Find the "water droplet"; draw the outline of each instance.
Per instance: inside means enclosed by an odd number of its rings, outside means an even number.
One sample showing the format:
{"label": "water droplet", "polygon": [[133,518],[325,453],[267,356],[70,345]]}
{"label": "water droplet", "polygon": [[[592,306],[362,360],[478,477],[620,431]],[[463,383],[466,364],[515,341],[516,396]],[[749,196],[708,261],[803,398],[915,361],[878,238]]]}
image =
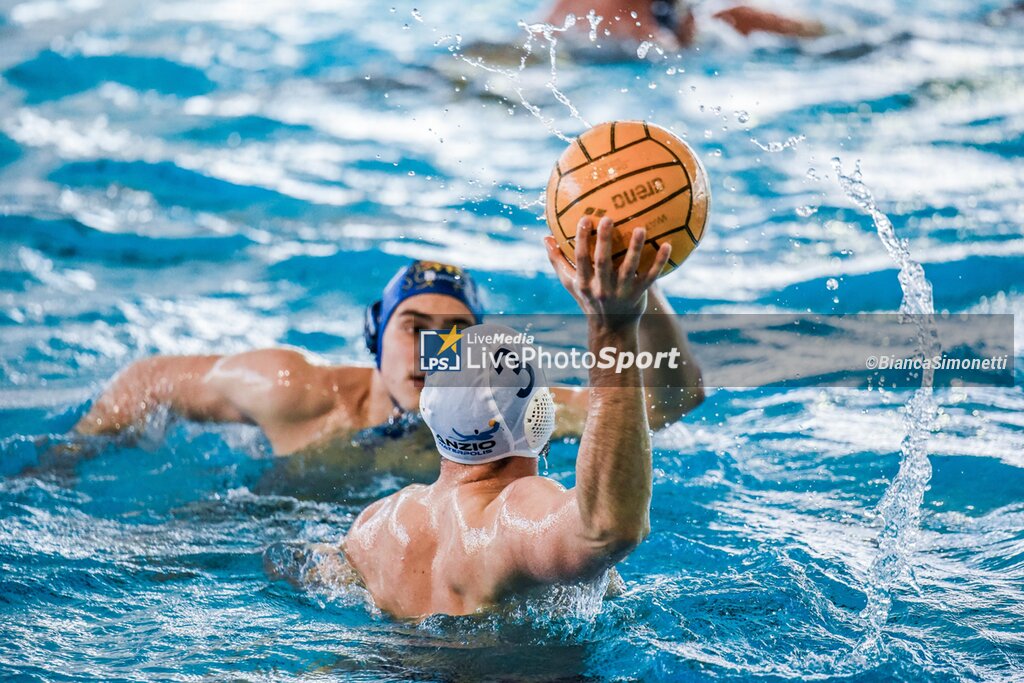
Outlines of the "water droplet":
{"label": "water droplet", "polygon": [[829,278],[826,282],[826,288],[831,291],[837,290],[839,286],[839,281],[835,278]]}
{"label": "water droplet", "polygon": [[647,55],[653,44],[649,41],[643,41],[637,48],[636,54],[639,59],[644,59]]}
{"label": "water droplet", "polygon": [[741,110],[735,112],[735,116],[738,122],[742,124],[745,124],[749,122],[750,116],[748,112]]}
{"label": "water droplet", "polygon": [[816,206],[807,205],[796,208],[797,215],[803,218],[809,217],[817,212],[819,208]]}
{"label": "water droplet", "polygon": [[422,23],[423,19],[420,11],[416,8],[411,9],[411,16],[417,21]]}

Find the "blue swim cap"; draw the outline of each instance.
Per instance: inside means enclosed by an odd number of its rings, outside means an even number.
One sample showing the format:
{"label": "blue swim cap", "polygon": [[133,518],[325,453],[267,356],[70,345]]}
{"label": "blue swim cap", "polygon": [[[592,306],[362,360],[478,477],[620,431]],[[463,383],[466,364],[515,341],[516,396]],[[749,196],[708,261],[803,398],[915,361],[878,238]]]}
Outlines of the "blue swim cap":
{"label": "blue swim cap", "polygon": [[470,310],[477,324],[482,320],[483,312],[476,285],[467,273],[459,267],[432,261],[414,261],[409,265],[400,269],[384,288],[381,299],[367,307],[364,320],[364,340],[369,351],[374,354],[377,367],[381,367],[383,333],[395,309],[406,299],[422,294],[441,294],[456,298]]}

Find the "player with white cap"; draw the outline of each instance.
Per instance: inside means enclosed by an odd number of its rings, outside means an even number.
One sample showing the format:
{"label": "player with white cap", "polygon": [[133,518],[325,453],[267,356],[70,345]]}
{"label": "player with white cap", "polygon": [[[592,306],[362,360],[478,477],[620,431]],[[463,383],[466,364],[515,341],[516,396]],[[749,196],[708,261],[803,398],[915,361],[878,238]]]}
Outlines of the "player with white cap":
{"label": "player with white cap", "polygon": [[[510,595],[536,586],[597,578],[625,556],[648,534],[651,491],[651,451],[641,372],[634,366],[618,372],[598,367],[590,370],[589,409],[577,456],[576,486],[569,491],[553,480],[538,475],[537,461],[554,429],[554,406],[540,370],[513,357],[514,348],[495,342],[475,350],[477,358],[487,357],[488,367],[430,374],[419,405],[442,457],[440,476],[431,486],[412,485],[367,507],[358,517],[341,545],[349,565],[380,609],[396,617],[417,619],[435,613],[466,614],[497,604]],[[663,245],[649,272],[637,273],[646,233],[637,228],[623,263],[617,270],[612,263],[611,222],[602,222],[596,233],[596,245],[591,257],[592,231],[582,230],[576,243],[575,270],[550,237],[547,251],[561,281],[589,317],[588,343],[592,352],[610,346],[632,354],[638,351],[638,321],[646,306],[647,292],[670,255],[670,245]],[[465,336],[489,337],[510,329],[489,324],[467,328]]]}
{"label": "player with white cap", "polygon": [[[428,375],[420,399],[420,412],[434,436],[438,450],[443,457],[459,464],[472,465],[487,463],[512,456],[537,458],[544,450],[555,427],[555,406],[541,369],[514,360],[523,346],[491,341],[475,345],[474,352],[481,358],[487,357],[488,362],[457,372],[435,372]],[[493,324],[482,324],[465,329],[462,337],[494,339],[496,335],[516,335],[511,328]]]}

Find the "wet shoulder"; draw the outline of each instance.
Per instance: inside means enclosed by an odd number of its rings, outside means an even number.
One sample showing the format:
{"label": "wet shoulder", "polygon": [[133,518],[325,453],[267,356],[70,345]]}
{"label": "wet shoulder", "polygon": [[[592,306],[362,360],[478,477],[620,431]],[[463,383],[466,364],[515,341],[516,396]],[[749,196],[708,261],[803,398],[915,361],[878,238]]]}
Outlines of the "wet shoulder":
{"label": "wet shoulder", "polygon": [[359,515],[350,530],[348,543],[354,543],[366,549],[370,549],[387,540],[385,536],[394,537],[401,541],[406,534],[401,531],[417,521],[420,516],[424,517],[429,508],[425,499],[429,486],[414,483],[397,492],[379,500],[366,507]]}
{"label": "wet shoulder", "polygon": [[296,349],[283,347],[255,350],[224,357],[217,362],[208,374],[208,381],[218,387],[248,413],[271,422],[284,420],[307,419],[327,412],[336,405],[340,391],[335,378],[338,373],[318,357]]}
{"label": "wet shoulder", "polygon": [[558,498],[567,491],[566,487],[554,480],[547,477],[537,475],[518,478],[506,486],[495,500],[496,504],[502,505],[507,504],[518,504],[529,501],[544,501]]}

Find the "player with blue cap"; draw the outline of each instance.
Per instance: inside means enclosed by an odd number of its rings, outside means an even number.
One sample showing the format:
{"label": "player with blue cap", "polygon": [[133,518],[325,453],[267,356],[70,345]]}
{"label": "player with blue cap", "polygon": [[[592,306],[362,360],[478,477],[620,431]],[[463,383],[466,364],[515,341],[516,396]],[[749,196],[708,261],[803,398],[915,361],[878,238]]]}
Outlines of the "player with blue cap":
{"label": "player with blue cap", "polygon": [[[364,341],[374,360],[373,365],[329,365],[304,350],[290,347],[267,348],[226,355],[155,356],[134,362],[117,375],[74,428],[79,434],[138,436],[153,415],[167,413],[198,422],[236,422],[256,425],[264,432],[276,455],[323,454],[332,461],[356,459],[359,467],[403,469],[418,472],[437,467],[425,443],[412,453],[400,438],[418,432],[420,400],[426,377],[418,362],[420,331],[463,329],[482,322],[484,312],[479,290],[468,273],[456,265],[416,259],[398,269],[383,288],[381,299],[367,307],[364,319]],[[677,387],[654,399],[649,417],[658,426],[675,420],[703,400],[699,369],[686,352],[685,335],[664,298],[652,286],[648,311],[640,322],[641,343],[648,348],[680,347],[687,359],[672,375],[653,378],[652,387]],[[590,409],[587,392],[563,386],[550,391],[559,408],[558,432],[579,435]]]}
{"label": "player with blue cap", "polygon": [[471,313],[475,322],[480,322],[483,312],[477,288],[471,277],[462,269],[456,266],[430,261],[419,260],[399,270],[388,283],[383,292],[381,299],[367,307],[364,322],[364,340],[369,351],[374,355],[377,367],[381,367],[383,336],[380,332],[385,329],[396,309],[406,300],[417,295],[430,294],[449,296],[461,302]]}
{"label": "player with blue cap", "polygon": [[403,436],[417,421],[403,418],[416,415],[425,374],[417,369],[414,357],[419,330],[464,328],[480,322],[484,313],[479,292],[470,275],[456,265],[417,259],[400,268],[385,286],[380,300],[367,307],[364,323],[364,340],[375,361],[375,367],[330,365],[297,348],[268,348],[230,355],[158,356],[135,362],[119,374],[75,427],[80,434],[137,434],[154,411],[163,408],[190,420],[208,422],[244,422],[258,425],[268,437],[276,454],[289,454],[334,443],[352,444],[355,431],[371,430],[371,436]]}

